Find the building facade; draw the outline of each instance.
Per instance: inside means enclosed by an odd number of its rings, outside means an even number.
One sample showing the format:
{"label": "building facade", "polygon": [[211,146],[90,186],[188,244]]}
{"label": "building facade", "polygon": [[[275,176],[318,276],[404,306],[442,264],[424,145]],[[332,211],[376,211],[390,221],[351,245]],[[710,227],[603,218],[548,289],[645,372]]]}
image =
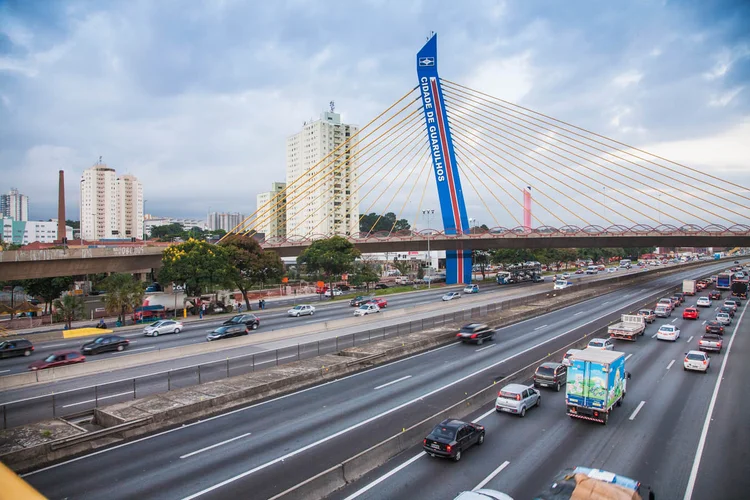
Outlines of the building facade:
{"label": "building facade", "polygon": [[286,183],[282,182],[273,182],[271,191],[257,194],[256,219],[257,223],[253,226],[258,233],[264,234],[267,239],[275,237],[282,238],[286,236]]}
{"label": "building facade", "polygon": [[286,144],[286,237],[305,237],[355,234],[358,230],[359,208],[356,177],[357,173],[356,160],[350,158],[353,151],[348,151],[346,146],[341,147],[336,153],[330,154],[353,136],[358,130],[357,126],[342,123],[340,114],[333,112],[323,112],[319,120],[304,124],[302,131],[288,138]]}
{"label": "building facade", "polygon": [[[9,218],[2,218],[0,221],[3,225],[1,234],[3,243],[10,243],[18,245],[24,245],[35,242],[46,243],[55,243],[57,239],[57,220],[53,219],[49,221],[20,221]],[[66,235],[69,240],[73,240],[73,228],[66,225]]]}
{"label": "building facade", "polygon": [[0,217],[9,218],[18,221],[28,221],[28,196],[20,194],[17,188],[12,188],[8,194],[0,195]]}
{"label": "building facade", "polygon": [[117,177],[115,170],[100,162],[83,172],[80,184],[80,216],[81,238],[85,240],[94,240],[143,238],[143,186],[133,175],[125,175]]}
{"label": "building facade", "polygon": [[245,215],[238,213],[225,213],[213,212],[208,214],[206,225],[207,230],[211,231],[222,230],[229,232],[245,220]]}

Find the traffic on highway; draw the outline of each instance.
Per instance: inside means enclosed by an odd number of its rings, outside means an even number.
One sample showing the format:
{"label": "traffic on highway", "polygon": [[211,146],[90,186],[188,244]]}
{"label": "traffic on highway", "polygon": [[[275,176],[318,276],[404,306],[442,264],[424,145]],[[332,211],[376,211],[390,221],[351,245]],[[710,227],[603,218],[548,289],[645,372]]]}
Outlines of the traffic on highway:
{"label": "traffic on highway", "polygon": [[[563,469],[579,466],[594,467],[636,479],[657,493],[657,498],[682,498],[686,490],[708,492],[712,488],[725,488],[717,498],[732,498],[732,486],[698,474],[694,462],[711,451],[710,461],[723,461],[722,454],[704,438],[721,377],[734,342],[747,352],[747,324],[743,323],[744,305],[723,333],[725,346],[721,353],[709,353],[712,365],[706,374],[684,370],[686,353],[700,348],[699,342],[716,310],[701,312],[699,320],[684,320],[679,316],[655,320],[635,342],[615,340],[613,348],[601,352],[619,352],[629,375],[621,406],[615,406],[605,425],[566,417],[566,391],[533,385],[533,372],[517,387],[506,388],[502,379],[527,366],[537,367],[548,353],[560,353],[548,362],[560,362],[571,345],[621,320],[622,315],[655,305],[661,297],[670,297],[683,280],[707,276],[722,266],[716,265],[655,278],[496,330],[494,339],[485,345],[457,342],[319,385],[47,467],[24,476],[27,481],[52,498],[130,498],[137,496],[175,498],[244,498],[252,490],[252,498],[272,498],[378,444],[495,382],[497,394],[541,395],[527,413],[498,412],[497,400],[459,420],[482,427],[483,443],[472,433],[473,444],[456,463],[431,457],[423,449],[427,433],[413,441],[413,447],[333,494],[330,498],[454,498],[462,492],[481,487],[501,491],[516,499],[532,498]],[[657,340],[657,330],[666,324],[680,328],[681,336],[675,343]],[[742,465],[728,462],[725,475],[736,475]],[[699,294],[678,307],[694,306]],[[725,387],[737,384],[732,377]],[[96,467],[97,475],[86,473]]]}

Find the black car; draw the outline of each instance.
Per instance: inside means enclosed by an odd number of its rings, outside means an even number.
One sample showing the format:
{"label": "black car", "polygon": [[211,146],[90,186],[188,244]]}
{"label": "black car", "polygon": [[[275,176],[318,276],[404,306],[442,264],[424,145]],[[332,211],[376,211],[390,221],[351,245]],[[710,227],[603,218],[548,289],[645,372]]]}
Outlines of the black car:
{"label": "black car", "polygon": [[474,444],[483,444],[485,437],[485,428],[477,424],[469,423],[454,419],[446,419],[435,427],[423,441],[423,447],[425,451],[433,457],[444,457],[451,458],[455,461],[459,461],[462,457],[462,453]]}
{"label": "black car", "polygon": [[723,335],[724,331],[724,326],[717,321],[711,320],[706,323],[705,329],[706,333],[711,333],[716,334]]}
{"label": "black car", "polygon": [[19,339],[17,340],[13,340],[0,342],[0,358],[6,358],[20,356],[30,356],[34,349],[34,348],[31,342],[25,339]]}
{"label": "black car", "polygon": [[495,330],[485,324],[473,323],[462,327],[456,337],[463,342],[474,342],[480,345],[486,340],[494,340]]}
{"label": "black car", "polygon": [[338,285],[338,288],[342,291],[347,291],[351,290],[351,287],[347,285]]}
{"label": "black car", "polygon": [[709,292],[708,297],[709,295],[709,299],[714,300],[721,300],[722,296],[720,291],[716,290],[712,290],[714,291]]}
{"label": "black car", "polygon": [[680,292],[676,293],[675,292],[675,297],[677,297],[678,298],[680,303],[684,303],[685,299],[685,297],[684,293]]}
{"label": "black car", "polygon": [[207,337],[207,341],[211,341],[216,340],[227,338],[236,337],[249,334],[249,329],[246,325],[242,324],[236,325],[221,326],[215,329],[208,333]]}
{"label": "black car", "polygon": [[554,387],[558,393],[562,387],[564,387],[567,381],[567,367],[561,363],[551,362],[545,362],[538,367],[535,372],[533,378],[535,388],[542,387]]}
{"label": "black car", "polygon": [[356,296],[356,297],[350,300],[350,306],[358,307],[363,304],[367,303],[373,299],[375,297],[371,296]]}
{"label": "black car", "polygon": [[730,317],[734,318],[735,314],[735,311],[733,307],[729,306],[723,306],[719,308],[718,312],[727,313]]}
{"label": "black car", "polygon": [[377,290],[378,289],[387,289],[388,287],[388,285],[384,283],[377,283],[373,288]]}
{"label": "black car", "polygon": [[259,327],[260,319],[256,315],[248,313],[249,314],[242,314],[236,315],[222,323],[225,326],[240,325],[244,325],[253,330],[257,329]]}
{"label": "black car", "polygon": [[682,300],[680,297],[676,296],[673,296],[669,299],[675,304],[674,306],[675,308],[681,305],[682,305]]}
{"label": "black car", "polygon": [[129,340],[125,338],[115,335],[104,335],[97,338],[90,342],[83,344],[80,350],[81,354],[88,355],[97,354],[109,351],[122,351],[129,346]]}

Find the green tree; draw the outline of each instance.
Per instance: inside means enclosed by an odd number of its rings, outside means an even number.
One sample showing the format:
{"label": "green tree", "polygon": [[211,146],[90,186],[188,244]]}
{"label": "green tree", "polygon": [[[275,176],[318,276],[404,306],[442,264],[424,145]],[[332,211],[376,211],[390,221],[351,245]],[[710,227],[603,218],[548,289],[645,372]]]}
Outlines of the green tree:
{"label": "green tree", "polygon": [[365,285],[368,292],[370,288],[370,284],[379,282],[380,275],[372,264],[368,262],[360,262],[355,265],[355,269],[352,276],[349,281],[353,286]]}
{"label": "green tree", "polygon": [[490,263],[490,256],[488,251],[484,250],[474,250],[473,261],[479,268],[482,275],[483,281],[486,277],[487,268]]}
{"label": "green tree", "polygon": [[80,229],[80,221],[68,220],[65,221],[66,225],[66,226],[70,226],[73,229]]}
{"label": "green tree", "polygon": [[223,240],[220,245],[227,251],[228,269],[226,276],[227,284],[235,287],[241,292],[248,310],[250,310],[250,304],[247,295],[249,290],[254,284],[271,282],[278,279],[283,275],[284,267],[280,257],[274,251],[264,251],[258,242],[252,236],[233,234]]}
{"label": "green tree", "polygon": [[177,223],[173,223],[160,226],[152,227],[150,234],[152,238],[156,238],[162,241],[170,241],[174,238],[185,238],[185,232],[181,224]]}
{"label": "green tree", "polygon": [[372,213],[362,216],[360,223],[360,232],[371,232],[373,233],[383,231],[389,232],[391,231],[395,232],[410,229],[410,225],[407,220],[402,218],[397,220],[397,216],[392,211],[382,215],[376,213]]}
{"label": "green tree", "polygon": [[342,274],[352,270],[355,260],[360,256],[360,252],[354,246],[351,242],[344,238],[339,236],[335,236],[330,238],[317,240],[304,250],[297,259],[298,264],[306,264],[308,271],[314,272],[321,271],[329,283],[329,286],[332,290],[333,281]]}
{"label": "green tree", "polygon": [[61,293],[69,289],[73,282],[73,277],[57,277],[53,278],[44,278],[24,280],[22,286],[28,295],[44,300],[45,309],[51,310],[51,307],[54,300],[60,297]]}
{"label": "green tree", "polygon": [[402,276],[408,276],[410,272],[411,267],[409,262],[404,260],[399,260],[398,258],[394,258],[393,263],[394,267],[399,271]]}
{"label": "green tree", "polygon": [[72,328],[72,322],[83,317],[85,307],[82,296],[66,295],[61,298],[54,301],[54,306],[61,319],[65,322],[68,329]]}
{"label": "green tree", "polygon": [[119,322],[124,323],[126,314],[142,304],[144,299],[145,287],[143,283],[135,279],[132,275],[124,273],[114,273],[105,279],[103,283],[104,289],[106,293],[104,304],[108,312],[113,313],[117,313]]}
{"label": "green tree", "polygon": [[163,254],[162,261],[162,267],[159,272],[159,280],[164,283],[171,282],[185,287],[186,293],[189,297],[196,297],[209,290],[215,285],[227,282],[226,276],[229,270],[228,258],[224,247],[193,239],[187,240],[189,241],[168,247]]}

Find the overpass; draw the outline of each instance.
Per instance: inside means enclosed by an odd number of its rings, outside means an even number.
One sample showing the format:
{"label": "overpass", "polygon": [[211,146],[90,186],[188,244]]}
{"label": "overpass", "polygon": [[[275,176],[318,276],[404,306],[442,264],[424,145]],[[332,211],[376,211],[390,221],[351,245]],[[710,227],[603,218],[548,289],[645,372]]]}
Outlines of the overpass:
{"label": "overpass", "polygon": [[[517,228],[513,229],[499,228],[459,235],[427,230],[416,233],[377,234],[361,237],[347,237],[362,253],[397,252],[440,250],[448,251],[462,248],[467,251],[506,248],[597,248],[620,247],[750,247],[750,226],[739,226],[726,228],[715,225],[707,228],[662,226],[655,228],[641,226],[633,228],[617,227],[606,228],[590,227],[581,228],[567,227],[559,230],[551,227],[532,229]],[[164,246],[50,249],[42,250],[21,250],[0,252],[0,281],[62,276],[71,276],[111,272],[146,272],[160,267]],[[261,243],[264,248],[276,252],[283,257],[296,257],[317,238],[313,237],[308,239],[270,239]]]}

